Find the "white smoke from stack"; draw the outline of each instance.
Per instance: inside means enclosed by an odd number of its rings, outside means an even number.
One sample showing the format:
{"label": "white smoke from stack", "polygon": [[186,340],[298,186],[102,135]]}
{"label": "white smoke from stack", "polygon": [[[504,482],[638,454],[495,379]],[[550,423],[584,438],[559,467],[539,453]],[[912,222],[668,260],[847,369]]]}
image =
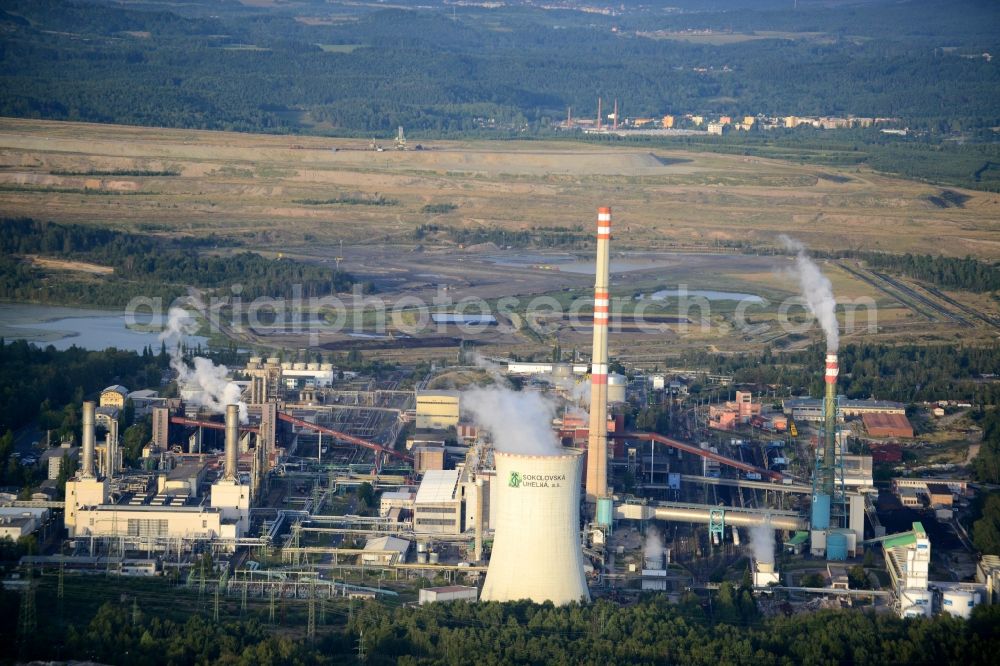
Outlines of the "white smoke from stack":
{"label": "white smoke from stack", "polygon": [[476,352],[471,355],[472,362],[475,366],[485,371],[496,384],[507,387],[511,385],[510,384],[504,373],[502,366]]}
{"label": "white smoke from stack", "polygon": [[785,248],[796,253],[795,266],[795,273],[798,279],[801,291],[810,312],[815,316],[826,336],[827,349],[828,353],[836,353],[839,347],[839,333],[836,312],[836,300],[833,294],[831,282],[821,271],[808,255],[804,244],[783,234],[778,237]]}
{"label": "white smoke from stack", "polygon": [[179,307],[170,307],[165,327],[158,339],[166,343],[170,350],[170,366],[177,373],[179,386],[186,386],[198,389],[198,404],[213,412],[223,413],[227,404],[238,404],[241,424],[248,421],[248,406],[240,400],[242,392],[238,385],[227,379],[228,369],[221,365],[217,366],[210,359],[199,357],[193,358],[193,368],[188,366],[183,357],[180,344],[184,337],[195,334],[198,328],[197,323],[188,311]]}
{"label": "white smoke from stack", "polygon": [[650,526],[647,530],[643,553],[645,562],[647,568],[660,569],[664,568],[664,547],[662,537],[658,528],[654,526]]}
{"label": "white smoke from stack", "polygon": [[754,559],[759,563],[774,564],[774,541],[775,529],[768,523],[763,523],[750,528],[751,547]]}
{"label": "white smoke from stack", "polygon": [[564,451],[551,427],[556,413],[556,405],[539,394],[532,392],[519,392],[499,386],[464,391],[461,395],[461,409],[469,413],[479,425],[491,433],[495,449],[507,453],[527,455],[561,455]]}

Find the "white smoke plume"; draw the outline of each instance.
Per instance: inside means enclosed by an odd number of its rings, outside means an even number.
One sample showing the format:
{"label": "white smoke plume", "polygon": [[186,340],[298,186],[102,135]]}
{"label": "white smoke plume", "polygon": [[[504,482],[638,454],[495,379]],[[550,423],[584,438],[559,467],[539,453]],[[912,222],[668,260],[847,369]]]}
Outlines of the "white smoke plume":
{"label": "white smoke plume", "polygon": [[503,386],[510,386],[509,382],[504,374],[504,370],[501,365],[483,356],[477,352],[473,352],[471,359],[474,365],[486,371],[487,373],[496,384]]}
{"label": "white smoke plume", "polygon": [[774,564],[775,529],[768,523],[764,523],[750,528],[751,547],[753,552],[754,559],[758,562]]}
{"label": "white smoke plume", "polygon": [[538,393],[530,392],[519,392],[499,386],[464,391],[461,395],[461,409],[472,416],[477,423],[492,434],[495,450],[507,453],[530,455],[560,455],[563,450],[552,427],[552,421],[556,412],[555,404]]}
{"label": "white smoke plume", "polygon": [[199,357],[193,358],[193,368],[188,366],[183,357],[180,344],[184,338],[197,332],[197,323],[188,311],[179,307],[170,307],[165,327],[158,339],[165,342],[171,354],[170,367],[177,373],[179,386],[187,386],[197,388],[199,392],[198,404],[216,413],[223,413],[227,404],[239,404],[240,420],[243,424],[248,421],[247,405],[240,400],[242,391],[238,385],[227,379],[228,371],[226,366],[216,366],[210,359]]}
{"label": "white smoke plume", "polygon": [[836,300],[833,294],[831,283],[807,254],[805,245],[783,234],[778,237],[786,249],[796,252],[795,270],[802,294],[810,311],[817,319],[826,337],[828,353],[835,353],[839,347],[839,333],[836,312]]}
{"label": "white smoke plume", "polygon": [[553,380],[554,385],[563,391],[569,399],[574,407],[585,412],[589,409],[591,398],[591,385],[589,381],[585,381],[574,376],[558,378]]}
{"label": "white smoke plume", "polygon": [[644,548],[644,559],[654,565],[657,570],[663,567],[663,560],[664,548],[661,534],[658,528],[654,526],[650,526],[647,530]]}

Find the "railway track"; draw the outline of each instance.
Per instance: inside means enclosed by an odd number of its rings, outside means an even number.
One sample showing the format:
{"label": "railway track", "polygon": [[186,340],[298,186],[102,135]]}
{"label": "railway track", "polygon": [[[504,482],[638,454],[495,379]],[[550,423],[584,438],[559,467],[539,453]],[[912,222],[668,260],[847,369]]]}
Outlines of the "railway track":
{"label": "railway track", "polygon": [[896,279],[883,273],[871,270],[864,271],[851,266],[846,262],[840,261],[839,266],[855,277],[867,283],[887,295],[920,314],[928,320],[934,322],[942,321],[966,325],[970,324],[961,316],[949,310],[937,302]]}
{"label": "railway track", "polygon": [[978,320],[990,327],[995,329],[1000,330],[1000,323],[995,318],[989,317],[970,307],[948,296],[935,287],[927,286],[922,286],[925,290],[937,298],[947,303],[953,307]]}
{"label": "railway track", "polygon": [[871,273],[892,286],[897,290],[935,312],[946,320],[956,323],[968,326],[969,322],[959,315],[946,308],[939,303],[924,295],[893,277],[887,275],[876,271],[871,271]]}

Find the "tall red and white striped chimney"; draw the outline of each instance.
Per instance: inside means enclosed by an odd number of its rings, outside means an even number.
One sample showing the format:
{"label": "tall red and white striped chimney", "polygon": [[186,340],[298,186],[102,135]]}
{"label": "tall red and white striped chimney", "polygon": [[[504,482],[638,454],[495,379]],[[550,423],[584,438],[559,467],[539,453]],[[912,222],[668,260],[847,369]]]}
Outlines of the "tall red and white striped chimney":
{"label": "tall red and white striped chimney", "polygon": [[608,495],[607,470],[608,446],[607,429],[608,334],[609,298],[609,249],[611,234],[611,208],[603,207],[598,209],[596,271],[593,316],[593,341],[591,379],[591,396],[587,461],[586,498],[589,503]]}

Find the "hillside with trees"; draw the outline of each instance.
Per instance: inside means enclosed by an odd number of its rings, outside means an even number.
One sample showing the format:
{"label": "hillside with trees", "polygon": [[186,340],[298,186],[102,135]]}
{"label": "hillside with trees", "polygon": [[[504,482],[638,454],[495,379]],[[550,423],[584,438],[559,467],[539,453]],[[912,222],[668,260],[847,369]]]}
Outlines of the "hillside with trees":
{"label": "hillside with trees", "polygon": [[[880,117],[913,131],[910,138],[888,137],[873,128],[838,139],[838,151],[884,171],[977,187],[1000,188],[1000,159],[993,127],[1000,126],[1000,70],[984,54],[998,53],[996,3],[874,0],[856,5],[804,3],[793,13],[774,6],[724,3],[669,12],[659,5],[630,6],[612,16],[511,5],[500,8],[336,5],[335,21],[319,5],[271,7],[263,3],[110,4],[77,0],[10,0],[0,13],[0,114],[23,117],[262,132],[329,132],[352,135],[391,134],[402,124],[412,137],[465,135],[519,137],[547,134],[571,107],[576,118],[594,118],[598,96],[621,101],[624,115],[657,119],[665,114]],[[765,151],[771,132],[738,133],[729,139],[704,143],[707,150],[745,143],[750,151]],[[791,131],[792,143],[813,133]]]}
{"label": "hillside with trees", "polygon": [[[165,239],[82,225],[67,225],[24,218],[0,219],[0,298],[24,301],[120,306],[137,296],[163,298],[164,304],[185,294],[188,286],[210,289],[240,285],[242,298],[248,301],[261,296],[289,298],[297,294],[303,298],[317,297],[350,290],[355,281],[349,273],[287,259],[270,259],[249,251],[227,253],[205,249],[215,245],[216,239]],[[55,280],[29,259],[33,255],[71,259],[111,267],[114,275],[87,278],[71,277],[64,273]]]}

